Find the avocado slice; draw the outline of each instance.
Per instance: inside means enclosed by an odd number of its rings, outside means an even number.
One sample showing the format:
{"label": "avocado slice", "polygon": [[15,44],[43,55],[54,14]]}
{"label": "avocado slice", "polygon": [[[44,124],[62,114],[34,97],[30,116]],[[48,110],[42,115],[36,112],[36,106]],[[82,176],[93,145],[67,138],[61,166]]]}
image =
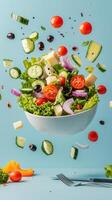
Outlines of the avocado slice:
{"label": "avocado slice", "polygon": [[71,56],[73,61],[80,67],[82,66],[82,62],[81,58],[77,55],[76,54],[72,54],[72,56]]}
{"label": "avocado slice", "polygon": [[98,57],[100,54],[102,50],[102,45],[94,41],[91,41],[88,47],[87,54],[86,52],[86,57],[89,61],[93,63],[94,61],[95,63],[95,61]]}

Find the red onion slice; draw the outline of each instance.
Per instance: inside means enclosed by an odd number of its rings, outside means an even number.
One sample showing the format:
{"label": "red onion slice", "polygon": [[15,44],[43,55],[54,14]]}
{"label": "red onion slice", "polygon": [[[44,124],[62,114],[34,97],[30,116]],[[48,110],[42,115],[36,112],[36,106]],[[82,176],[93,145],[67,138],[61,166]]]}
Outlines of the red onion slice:
{"label": "red onion slice", "polygon": [[44,96],[42,92],[35,92],[33,93],[34,97],[39,98],[43,98]]}
{"label": "red onion slice", "polygon": [[19,97],[20,95],[21,97],[21,92],[14,88],[12,89],[11,90],[11,94],[12,94]]}
{"label": "red onion slice", "polygon": [[87,97],[88,95],[87,91],[86,93],[85,90],[76,90],[72,92],[72,96],[79,97]]}
{"label": "red onion slice", "polygon": [[65,57],[61,57],[61,63],[64,68],[70,71],[73,71],[75,69],[72,65],[69,59],[70,58]]}
{"label": "red onion slice", "polygon": [[71,114],[75,114],[74,113],[71,108],[70,108],[72,103],[74,102],[73,98],[71,98],[66,101],[65,102],[63,105],[63,110],[67,113],[73,115]]}

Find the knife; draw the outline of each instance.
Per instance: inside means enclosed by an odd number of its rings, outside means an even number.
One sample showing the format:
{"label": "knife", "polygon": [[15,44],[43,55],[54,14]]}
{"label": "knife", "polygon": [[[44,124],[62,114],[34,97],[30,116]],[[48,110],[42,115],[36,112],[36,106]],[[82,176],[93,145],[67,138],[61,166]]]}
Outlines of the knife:
{"label": "knife", "polygon": [[[80,179],[70,178],[71,181],[75,181],[79,182],[77,181],[82,182],[92,182],[101,183],[99,182],[104,183],[112,183],[112,179],[100,178],[96,178],[84,179]],[[53,180],[60,180],[56,177],[54,177]]]}

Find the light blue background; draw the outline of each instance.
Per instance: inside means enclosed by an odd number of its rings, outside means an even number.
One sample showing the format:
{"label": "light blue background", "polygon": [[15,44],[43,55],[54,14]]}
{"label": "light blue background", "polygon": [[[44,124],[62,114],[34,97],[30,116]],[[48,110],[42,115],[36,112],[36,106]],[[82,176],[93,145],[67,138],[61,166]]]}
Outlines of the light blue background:
{"label": "light blue background", "polygon": [[[111,9],[112,5],[111,0],[106,1],[98,0],[71,0],[67,1],[63,0],[26,0],[22,1],[16,0],[5,0],[1,2],[0,17],[0,85],[4,85],[5,89],[2,91],[3,99],[0,103],[0,167],[4,165],[9,160],[14,159],[20,162],[24,166],[31,166],[37,168],[45,167],[49,168],[58,167],[65,168],[69,167],[86,168],[100,168],[107,164],[112,162],[112,124],[111,119],[112,111],[108,105],[111,99],[112,89],[111,85],[112,73],[112,69],[111,52],[112,48],[111,44],[112,40],[112,32],[111,17],[112,19]],[[22,61],[26,56],[23,52],[21,45],[21,38],[23,38],[22,32],[28,35],[33,31],[40,31],[40,40],[45,41],[48,35],[51,34],[55,36],[55,42],[50,45],[46,42],[46,48],[45,53],[50,47],[57,48],[59,45],[64,44],[70,48],[74,45],[79,46],[81,55],[84,61],[83,66],[90,64],[84,59],[86,50],[80,47],[81,42],[89,39],[96,40],[104,45],[102,53],[98,59],[99,62],[106,64],[107,68],[107,72],[104,74],[95,69],[95,73],[98,77],[97,84],[103,84],[107,86],[108,90],[107,94],[101,97],[101,99],[96,116],[90,126],[82,133],[72,136],[51,136],[47,134],[41,134],[32,128],[26,119],[24,113],[18,106],[16,102],[16,98],[9,93],[12,88],[19,88],[19,81],[12,80],[5,71],[5,69],[2,64],[2,58],[13,58],[15,66],[19,66],[23,70]],[[52,15],[59,15],[63,16],[65,23],[61,29],[63,33],[67,32],[65,38],[63,38],[58,34],[56,30],[51,27],[49,22]],[[83,143],[89,144],[90,148],[86,150],[80,150],[78,158],[76,161],[72,160],[69,156],[69,151],[72,145],[74,145],[76,141]],[[55,147],[55,151],[54,155],[47,157],[41,151],[41,141],[47,139],[52,141]],[[88,36],[82,36],[79,32],[79,26],[81,22],[87,20],[91,22],[93,26],[93,33]],[[29,25],[23,27],[23,31],[21,29],[21,24],[17,23],[10,18],[10,15],[12,11],[20,15],[25,16],[30,19]],[[26,137],[27,142],[24,150],[17,148],[15,144],[15,139],[16,135]],[[87,138],[87,135],[90,130],[96,130],[99,134],[99,140],[95,143],[90,143]],[[13,129],[12,123],[19,120],[22,120],[24,124],[24,128],[17,131]],[[15,32],[16,37],[15,41],[11,41],[6,38],[7,32]],[[36,152],[29,151],[28,145],[31,143],[36,144],[38,148]],[[107,123],[103,127],[98,123],[102,118]],[[32,55],[38,57],[40,53],[37,48]],[[40,29],[41,24],[48,29],[43,33]],[[12,109],[8,109],[6,104],[9,100],[12,105]],[[81,12],[83,12],[84,16],[83,18],[79,17]],[[71,28],[72,25],[74,28],[75,36]],[[72,20],[67,20],[70,15]],[[35,21],[31,18],[35,16]],[[78,22],[73,22],[74,18]],[[97,62],[93,64],[95,66]]]}

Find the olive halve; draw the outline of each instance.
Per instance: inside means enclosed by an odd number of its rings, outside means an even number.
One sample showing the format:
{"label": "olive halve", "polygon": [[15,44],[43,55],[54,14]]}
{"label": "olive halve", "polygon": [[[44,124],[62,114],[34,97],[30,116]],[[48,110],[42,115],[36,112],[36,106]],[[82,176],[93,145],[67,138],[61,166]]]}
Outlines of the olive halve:
{"label": "olive halve", "polygon": [[41,84],[40,86],[39,84],[35,86],[34,89],[35,92],[40,92],[42,89]]}

